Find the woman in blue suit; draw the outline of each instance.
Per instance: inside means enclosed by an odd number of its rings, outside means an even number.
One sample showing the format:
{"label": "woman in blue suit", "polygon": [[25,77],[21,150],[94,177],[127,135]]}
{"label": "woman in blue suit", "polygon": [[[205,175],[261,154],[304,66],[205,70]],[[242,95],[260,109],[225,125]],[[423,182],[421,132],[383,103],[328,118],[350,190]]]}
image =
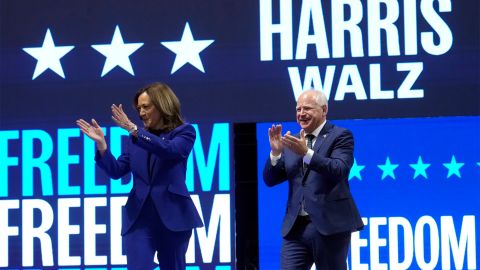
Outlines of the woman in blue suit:
{"label": "woman in blue suit", "polygon": [[145,128],[138,128],[123,111],[122,105],[112,105],[112,118],[118,126],[128,131],[130,135],[129,141],[124,152],[116,159],[108,149],[104,134],[100,126],[93,118],[90,124],[82,119],[77,120],[77,124],[83,133],[96,142],[97,151],[95,158],[97,165],[101,168],[111,177],[117,179],[131,172],[133,176],[133,186],[124,209],[123,216],[122,233],[129,270],[152,269],[155,251],[161,270],[185,270],[185,256],[193,228],[204,226],[185,185],[187,159],[192,149],[196,135],[194,128],[183,121],[180,111],[180,102],[168,85],[161,83],[154,83],[139,90],[136,94],[133,101]]}

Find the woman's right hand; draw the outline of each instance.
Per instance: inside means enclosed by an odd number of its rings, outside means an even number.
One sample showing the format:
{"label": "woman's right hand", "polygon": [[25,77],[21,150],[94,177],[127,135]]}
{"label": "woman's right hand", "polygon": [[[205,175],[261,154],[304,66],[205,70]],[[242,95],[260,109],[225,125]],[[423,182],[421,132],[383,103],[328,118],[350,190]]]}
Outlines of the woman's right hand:
{"label": "woman's right hand", "polygon": [[102,152],[103,153],[107,148],[107,146],[104,134],[102,129],[94,119],[91,120],[91,124],[86,121],[83,119],[78,119],[76,122],[77,125],[84,134],[96,142],[98,150]]}

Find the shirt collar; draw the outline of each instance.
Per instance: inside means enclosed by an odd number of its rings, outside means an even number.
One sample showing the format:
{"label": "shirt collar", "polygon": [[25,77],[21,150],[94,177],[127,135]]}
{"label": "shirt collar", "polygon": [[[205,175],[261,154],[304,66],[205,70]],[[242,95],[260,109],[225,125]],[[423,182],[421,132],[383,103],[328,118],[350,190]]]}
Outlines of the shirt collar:
{"label": "shirt collar", "polygon": [[326,119],[324,122],[311,133],[309,133],[315,136],[315,138],[317,138],[321,130],[322,130],[326,123]]}

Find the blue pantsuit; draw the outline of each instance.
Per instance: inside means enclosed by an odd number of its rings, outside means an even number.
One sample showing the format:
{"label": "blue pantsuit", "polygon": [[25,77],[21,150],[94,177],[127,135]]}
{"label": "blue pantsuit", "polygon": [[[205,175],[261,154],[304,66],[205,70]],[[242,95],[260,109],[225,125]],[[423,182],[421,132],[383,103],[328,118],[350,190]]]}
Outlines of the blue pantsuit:
{"label": "blue pantsuit", "polygon": [[158,258],[162,270],[168,270],[185,269],[185,254],[193,228],[204,226],[195,207],[185,184],[187,159],[193,147],[196,135],[194,128],[189,124],[184,124],[168,132],[159,132],[155,134],[143,129],[138,131],[136,136],[131,136],[122,154],[116,159],[108,149],[102,156],[98,151],[95,158],[97,165],[105,171],[110,177],[117,179],[131,172],[133,176],[133,186],[123,211],[122,230],[123,241],[126,252],[129,270],[136,269],[152,270],[154,252],[158,252]]}

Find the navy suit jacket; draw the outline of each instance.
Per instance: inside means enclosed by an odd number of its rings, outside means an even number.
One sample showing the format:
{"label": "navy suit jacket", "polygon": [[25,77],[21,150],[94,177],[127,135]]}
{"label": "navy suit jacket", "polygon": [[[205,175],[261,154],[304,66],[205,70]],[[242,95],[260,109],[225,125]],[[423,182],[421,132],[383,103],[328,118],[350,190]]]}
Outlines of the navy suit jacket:
{"label": "navy suit jacket", "polygon": [[325,235],[330,235],[335,233],[359,230],[363,228],[363,223],[351,194],[348,179],[349,173],[353,163],[354,142],[352,133],[346,129],[338,127],[327,121],[316,140],[313,147],[314,153],[307,170],[303,168],[303,157],[285,148],[280,159],[276,165],[272,167],[270,157],[267,161],[264,170],[264,181],[269,187],[288,180],[289,190],[286,212],[282,226],[282,233],[284,237],[290,232],[301,209],[302,200],[304,200],[305,208],[318,231]]}
{"label": "navy suit jacket", "polygon": [[204,226],[190,196],[185,183],[186,177],[186,166],[188,157],[193,147],[196,135],[194,128],[188,124],[184,124],[167,133],[163,133],[158,136],[142,129],[138,129],[137,138],[131,136],[126,150],[117,159],[107,150],[102,157],[98,151],[95,158],[97,165],[101,168],[112,178],[117,179],[132,171],[133,177],[133,187],[129,194],[123,213],[122,235],[126,234],[140,214],[146,199],[150,196],[161,219],[167,228],[173,231],[182,231]]}

